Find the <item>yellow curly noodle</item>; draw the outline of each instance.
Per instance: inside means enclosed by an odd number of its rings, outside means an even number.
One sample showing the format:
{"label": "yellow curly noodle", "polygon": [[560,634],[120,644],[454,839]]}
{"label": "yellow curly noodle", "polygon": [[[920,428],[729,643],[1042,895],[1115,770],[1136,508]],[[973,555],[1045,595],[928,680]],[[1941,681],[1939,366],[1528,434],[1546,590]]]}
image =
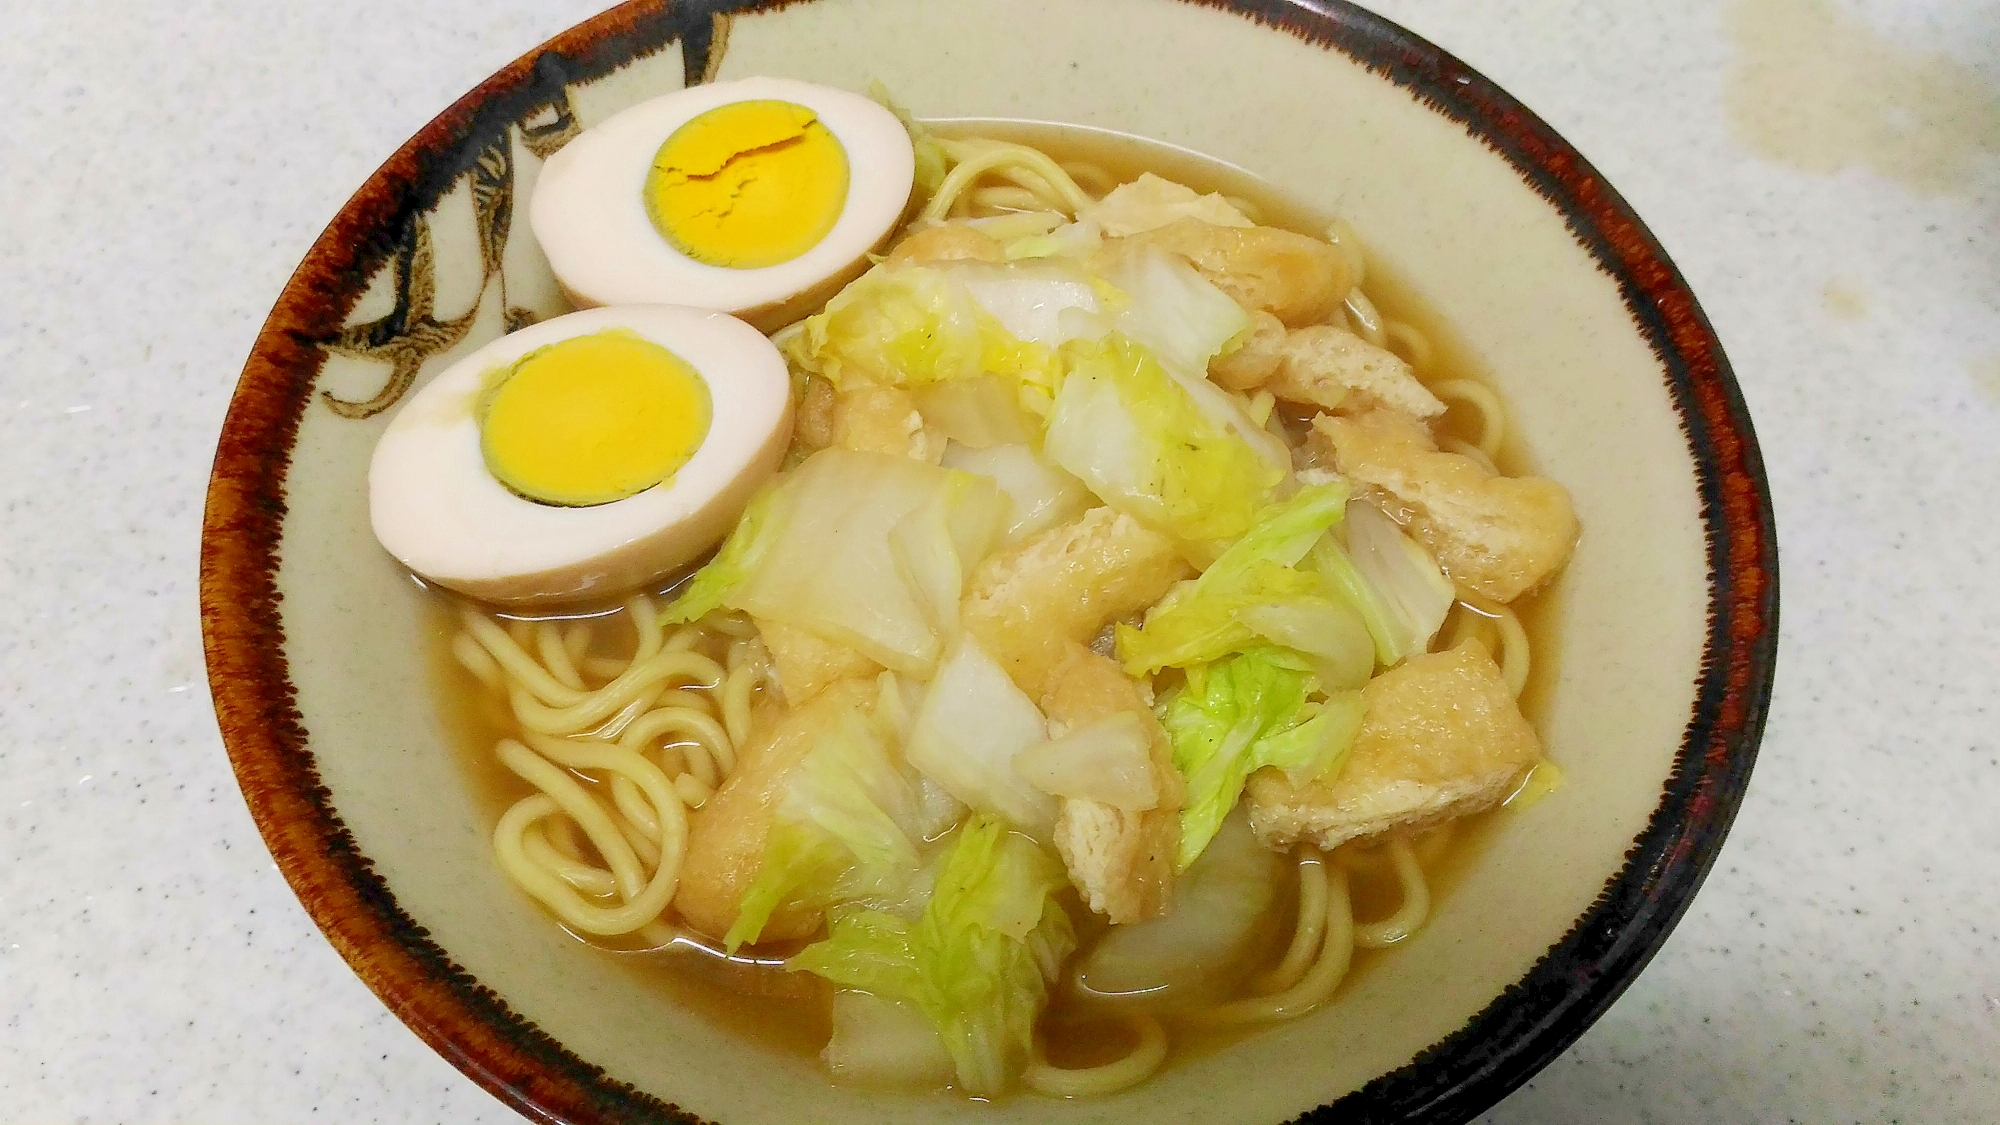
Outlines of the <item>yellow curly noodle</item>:
{"label": "yellow curly noodle", "polygon": [[[1383,950],[1414,935],[1429,918],[1431,896],[1423,864],[1436,861],[1450,840],[1449,823],[1415,838],[1400,835],[1378,845],[1348,844],[1329,856],[1310,846],[1297,851],[1298,887],[1293,935],[1278,963],[1252,979],[1252,995],[1207,1009],[1194,1017],[1201,1022],[1224,1025],[1278,1022],[1304,1015],[1330,1000],[1347,974],[1357,950]],[[1355,921],[1350,886],[1352,876],[1379,874],[1384,867],[1390,870],[1399,887],[1399,908],[1386,919],[1365,923]]]}
{"label": "yellow curly noodle", "polygon": [[[1423,864],[1436,862],[1448,844],[1453,830],[1448,823],[1414,838],[1398,837],[1376,846],[1347,845],[1330,856],[1308,845],[1296,851],[1297,889],[1293,933],[1277,963],[1251,979],[1249,995],[1174,1019],[1212,1027],[1243,1026],[1287,1021],[1304,1015],[1330,1002],[1351,968],[1356,950],[1383,950],[1414,935],[1429,918],[1431,896]],[[1143,1081],[1165,1061],[1169,1045],[1168,1033],[1153,1016],[1124,1016],[1134,1033],[1130,1052],[1108,1064],[1082,1069],[1062,1069],[1050,1065],[1038,1046],[1023,1079],[1030,1088],[1046,1095],[1072,1097],[1114,1093]],[[1356,923],[1349,886],[1352,875],[1380,875],[1386,869],[1396,881],[1400,897],[1397,911],[1375,922]]]}
{"label": "yellow curly noodle", "polygon": [[[1471,379],[1452,379],[1431,384],[1429,389],[1449,406],[1462,405],[1477,414],[1480,420],[1477,430],[1479,436],[1471,445],[1480,460],[1491,469],[1500,453],[1506,432],[1505,413],[1496,393],[1484,384]],[[1453,452],[1467,452],[1462,441]]]}
{"label": "yellow curly noodle", "polygon": [[[939,141],[950,164],[950,170],[919,216],[919,222],[935,222],[954,217],[968,217],[1013,211],[1051,211],[1069,218],[1095,201],[1059,163],[1039,150],[1016,143],[980,138]],[[986,189],[1009,186],[1015,191],[981,200],[975,189],[981,180],[989,178],[1003,182]]]}
{"label": "yellow curly noodle", "polygon": [[[496,855],[505,874],[577,934],[599,939],[636,937],[657,947],[682,937],[666,921],[687,844],[687,810],[702,805],[737,766],[736,749],[749,735],[751,707],[770,682],[769,662],[748,624],[719,615],[667,632],[651,596],[631,597],[613,618],[507,622],[464,605],[450,650],[489,694],[504,701],[516,725],[515,735],[499,740],[493,753],[530,790],[501,816],[492,836]],[[591,656],[597,633],[621,619],[628,621],[637,641],[628,657]],[[721,662],[698,650],[722,652]]]}
{"label": "yellow curly noodle", "polygon": [[1112,1062],[1088,1068],[1061,1068],[1048,1063],[1038,1038],[1023,1077],[1024,1084],[1034,1092],[1053,1097],[1079,1097],[1102,1096],[1130,1088],[1150,1077],[1165,1062],[1169,1047],[1168,1033],[1157,1018],[1140,1012],[1119,1017],[1133,1034],[1134,1044],[1130,1051]]}
{"label": "yellow curly noodle", "polygon": [[1519,700],[1526,687],[1532,666],[1531,642],[1518,614],[1511,607],[1496,603],[1459,585],[1456,591],[1456,604],[1442,634],[1453,645],[1469,636],[1478,637],[1496,657],[1504,679],[1513,695]]}

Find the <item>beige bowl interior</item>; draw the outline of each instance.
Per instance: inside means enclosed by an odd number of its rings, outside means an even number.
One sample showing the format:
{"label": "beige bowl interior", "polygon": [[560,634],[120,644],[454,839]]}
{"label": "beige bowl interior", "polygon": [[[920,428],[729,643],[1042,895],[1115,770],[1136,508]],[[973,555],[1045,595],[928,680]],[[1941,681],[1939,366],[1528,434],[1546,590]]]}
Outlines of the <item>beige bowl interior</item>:
{"label": "beige bowl interior", "polygon": [[[1342,56],[1228,12],[1159,0],[874,0],[802,4],[733,19],[717,77],[778,74],[859,89],[878,78],[921,115],[1037,118],[1102,126],[1170,141],[1252,169],[1299,198],[1343,216],[1457,330],[1495,377],[1541,470],[1570,487],[1586,531],[1566,581],[1561,665],[1545,709],[1544,738],[1569,779],[1562,793],[1502,820],[1421,935],[1350,984],[1333,1007],[1171,1069],[1136,1091],[1101,1101],[1061,1103],[1026,1097],[976,1111],[981,1120],[1270,1122],[1290,1118],[1396,1068],[1459,1028],[1528,970],[1590,905],[1656,804],[1692,707],[1707,609],[1702,524],[1692,461],[1663,377],[1613,283],[1573,237],[1560,215],[1497,154],[1402,89]],[[305,414],[290,472],[280,580],[287,653],[311,749],[333,806],[402,907],[479,984],[608,1077],[727,1125],[789,1121],[926,1122],[975,1113],[953,1099],[859,1094],[830,1087],[812,1060],[726,1036],[562,933],[500,876],[488,854],[489,817],[472,795],[433,703],[421,592],[373,543],[364,502],[368,454],[388,416],[347,418],[316,398]],[[564,307],[524,221],[527,190],[539,161],[519,127],[513,131],[515,235],[483,258],[472,183],[463,178],[427,217],[435,320],[463,324],[462,340],[425,361],[418,382],[502,331],[510,308],[545,317]],[[683,60],[677,45],[568,92],[580,125],[682,83]],[[367,398],[389,375],[384,358],[332,354],[317,386],[345,398]],[[385,313],[396,280],[385,266],[348,322],[358,325]]]}

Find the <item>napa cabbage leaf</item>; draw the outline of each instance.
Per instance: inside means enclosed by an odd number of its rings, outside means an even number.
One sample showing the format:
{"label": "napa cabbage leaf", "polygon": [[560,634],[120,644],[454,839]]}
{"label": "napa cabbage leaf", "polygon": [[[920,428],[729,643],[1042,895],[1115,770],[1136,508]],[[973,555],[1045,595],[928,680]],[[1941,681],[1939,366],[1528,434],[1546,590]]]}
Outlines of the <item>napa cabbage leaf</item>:
{"label": "napa cabbage leaf", "polygon": [[1049,347],[1015,336],[973,296],[956,270],[904,262],[883,262],[856,279],[784,340],[783,349],[795,371],[825,378],[836,387],[860,381],[910,387],[986,374],[1002,377],[1040,402],[1053,395],[1059,370]]}
{"label": "napa cabbage leaf", "polygon": [[756,564],[772,540],[767,534],[770,514],[778,502],[777,485],[767,485],[752,498],[730,534],[709,562],[696,572],[662,611],[660,619],[664,624],[683,624],[701,619],[721,607],[728,594]]}
{"label": "napa cabbage leaf", "polygon": [[961,634],[941,661],[917,709],[905,747],[909,763],[969,807],[1003,817],[1015,827],[1046,840],[1056,812],[1054,799],[1030,784],[1014,767],[1018,753],[1046,739],[1044,716],[999,665],[968,635]]}
{"label": "napa cabbage leaf", "polygon": [[898,760],[883,725],[856,711],[843,716],[820,737],[788,778],[775,815],[762,864],[724,941],[730,951],[757,940],[772,914],[783,904],[801,904],[823,910],[838,905],[862,904],[879,909],[907,911],[912,901],[922,903],[924,803],[917,777]]}
{"label": "napa cabbage leaf", "polygon": [[1204,850],[1238,800],[1249,776],[1261,767],[1277,767],[1300,784],[1324,775],[1343,761],[1359,730],[1364,710],[1360,692],[1338,692],[1315,704],[1308,697],[1315,687],[1313,664],[1296,653],[1273,646],[1260,646],[1189,670],[1186,684],[1163,703],[1161,719],[1172,743],[1174,762],[1186,785],[1177,868],[1184,871]]}
{"label": "napa cabbage leaf", "polygon": [[1059,349],[1065,372],[1044,435],[1044,455],[1079,479],[1105,503],[1182,540],[1196,542],[1234,539],[1248,530],[1284,473],[1236,434],[1201,411],[1193,397],[1169,375],[1148,349],[1118,332],[1099,340],[1071,340]]}
{"label": "napa cabbage leaf", "polygon": [[1011,512],[1005,533],[1005,542],[1016,543],[1040,531],[1078,517],[1096,503],[1088,489],[1074,477],[1046,460],[1026,444],[1007,444],[975,449],[953,444],[947,447],[942,461],[947,467],[982,476],[994,481],[1011,501]]}
{"label": "napa cabbage leaf", "polygon": [[1195,580],[1179,587],[1149,613],[1141,629],[1121,624],[1115,634],[1119,658],[1129,675],[1147,675],[1168,667],[1185,667],[1206,663],[1264,641],[1279,643],[1326,662],[1324,679],[1329,687],[1357,687],[1374,668],[1369,633],[1358,617],[1330,595],[1334,592],[1322,576],[1296,567],[1344,516],[1350,489],[1338,481],[1302,488],[1289,499],[1265,508],[1255,526],[1228,548]]}
{"label": "napa cabbage leaf", "polygon": [[718,599],[722,605],[797,627],[856,649],[889,669],[921,678],[932,669],[946,640],[940,614],[957,603],[961,579],[999,542],[1011,505],[992,480],[896,456],[835,448],[817,452],[782,478],[739,559],[737,575]]}
{"label": "napa cabbage leaf", "polygon": [[1014,758],[1017,771],[1034,786],[1053,796],[1099,802],[1131,813],[1157,808],[1162,797],[1151,759],[1152,736],[1151,719],[1131,712],[1119,712],[1076,727],[1056,738],[1027,748]]}
{"label": "napa cabbage leaf", "polygon": [[951,1057],[958,1087],[967,1094],[986,1097],[1002,1092],[1027,1062],[1035,1020],[1047,1003],[1048,986],[1076,944],[1071,922],[1053,896],[1067,883],[1061,864],[1033,841],[1012,831],[997,817],[976,814],[957,834],[944,854],[930,899],[915,922],[885,911],[859,910],[836,913],[826,939],[806,948],[787,962],[790,970],[811,972],[839,986],[914,1005],[936,1029]]}
{"label": "napa cabbage leaf", "polygon": [[1306,567],[1326,579],[1329,586],[1362,619],[1373,641],[1377,663],[1386,668],[1428,649],[1456,598],[1455,588],[1428,553],[1374,505],[1357,500],[1348,505],[1345,548],[1331,535],[1315,543]]}

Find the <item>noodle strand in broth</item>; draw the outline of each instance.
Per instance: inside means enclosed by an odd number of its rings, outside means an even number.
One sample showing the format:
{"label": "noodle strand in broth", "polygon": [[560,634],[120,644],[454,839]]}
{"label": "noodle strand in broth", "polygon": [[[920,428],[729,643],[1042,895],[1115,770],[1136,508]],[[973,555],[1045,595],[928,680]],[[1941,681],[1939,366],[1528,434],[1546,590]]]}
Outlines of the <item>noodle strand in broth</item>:
{"label": "noodle strand in broth", "polygon": [[[1354,928],[1347,870],[1339,864],[1325,865],[1322,859],[1320,866],[1326,871],[1325,908],[1316,957],[1299,979],[1288,987],[1268,995],[1249,997],[1209,1008],[1198,1014],[1197,1021],[1212,1024],[1270,1023],[1297,1018],[1329,1000],[1350,968],[1355,947]],[[1306,863],[1301,862],[1302,881]],[[1301,918],[1301,928],[1310,923]]]}
{"label": "noodle strand in broth", "polygon": [[[687,809],[704,803],[736,766],[735,747],[748,735],[752,702],[770,676],[761,643],[721,627],[685,626],[666,636],[650,597],[628,600],[621,615],[632,624],[636,644],[629,659],[586,656],[597,632],[593,622],[543,620],[522,631],[465,606],[451,653],[486,689],[505,696],[519,732],[494,749],[501,763],[533,789],[502,816],[494,831],[494,848],[505,874],[580,934],[606,938],[638,933],[657,946],[678,933],[660,922],[674,894],[687,839]],[[721,646],[726,665],[696,650],[705,642]],[[579,832],[595,857],[586,859],[573,844]]]}
{"label": "noodle strand in broth", "polygon": [[1122,1018],[1138,1038],[1131,1051],[1113,1062],[1093,1067],[1072,1069],[1053,1066],[1045,1059],[1038,1039],[1022,1080],[1031,1089],[1046,1096],[1065,1097],[1101,1096],[1130,1088],[1151,1076],[1166,1059],[1169,1038],[1157,1018],[1136,1012]]}
{"label": "noodle strand in broth", "polygon": [[1469,379],[1451,379],[1432,384],[1428,387],[1434,395],[1449,402],[1457,402],[1472,407],[1480,416],[1479,437],[1473,444],[1479,449],[1489,467],[1499,455],[1506,432],[1505,409],[1494,392],[1483,384]]}
{"label": "noodle strand in broth", "polygon": [[1344,304],[1345,312],[1350,326],[1356,335],[1368,343],[1380,347],[1385,346],[1388,338],[1382,315],[1363,291],[1357,287],[1349,292]]}
{"label": "noodle strand in broth", "polygon": [[1294,934],[1280,963],[1257,981],[1259,992],[1267,994],[1281,992],[1294,986],[1310,967],[1319,951],[1324,937],[1330,889],[1325,858],[1317,849],[1301,848],[1298,854],[1299,891]]}
{"label": "noodle strand in broth", "polygon": [[1027,193],[1025,197],[1025,205],[1009,207],[1015,210],[1051,210],[1070,216],[1095,201],[1061,166],[1041,151],[1022,145],[993,141],[943,141],[946,153],[958,161],[920,214],[920,221],[937,222],[950,215],[962,196],[983,176],[996,172]]}
{"label": "noodle strand in broth", "polygon": [[1381,949],[1405,940],[1414,934],[1428,918],[1430,907],[1430,895],[1425,875],[1409,839],[1398,836],[1386,845],[1400,886],[1402,901],[1397,912],[1388,919],[1355,927],[1354,944],[1364,949]]}
{"label": "noodle strand in broth", "polygon": [[1450,633],[1456,641],[1472,632],[1474,621],[1483,621],[1497,638],[1497,645],[1489,645],[1513,696],[1519,698],[1526,689],[1532,666],[1531,643],[1517,613],[1511,607],[1496,604],[1460,586],[1456,593],[1456,623]]}

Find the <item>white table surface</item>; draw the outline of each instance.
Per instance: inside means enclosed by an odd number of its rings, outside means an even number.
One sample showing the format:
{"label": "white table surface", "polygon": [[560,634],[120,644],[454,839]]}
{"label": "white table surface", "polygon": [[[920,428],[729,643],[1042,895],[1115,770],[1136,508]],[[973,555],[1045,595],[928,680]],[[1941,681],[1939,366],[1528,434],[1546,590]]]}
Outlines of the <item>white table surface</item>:
{"label": "white table surface", "polygon": [[[1726,342],[1760,431],[1781,529],[1784,608],[1779,685],[1753,786],[1710,881],[1654,964],[1582,1041],[1489,1116],[1489,1122],[1990,1122],[2000,1118],[2000,438],[2000,8],[1991,0],[1833,1],[1845,31],[1815,30],[1811,0],[1377,0],[1384,12],[1451,49],[1542,113],[1623,190],[1687,273]],[[237,795],[207,702],[196,607],[198,526],[212,445],[239,367],[267,308],[316,233],[372,168],[436,111],[521,51],[592,12],[594,0],[179,0],[7,0],[0,4],[0,68],[11,93],[0,119],[0,1119],[123,1122],[499,1122],[512,1116],[391,1018],[323,941],[277,874]],[[1828,62],[1766,89],[1731,82],[1761,41]],[[1811,113],[1887,100],[1892,139],[1842,160],[1843,118]],[[1756,144],[1772,91],[1801,93],[1806,143]],[[1922,175],[1929,141],[1962,163]],[[1974,70],[1913,84],[1912,71],[1949,75],[1934,51]]]}

